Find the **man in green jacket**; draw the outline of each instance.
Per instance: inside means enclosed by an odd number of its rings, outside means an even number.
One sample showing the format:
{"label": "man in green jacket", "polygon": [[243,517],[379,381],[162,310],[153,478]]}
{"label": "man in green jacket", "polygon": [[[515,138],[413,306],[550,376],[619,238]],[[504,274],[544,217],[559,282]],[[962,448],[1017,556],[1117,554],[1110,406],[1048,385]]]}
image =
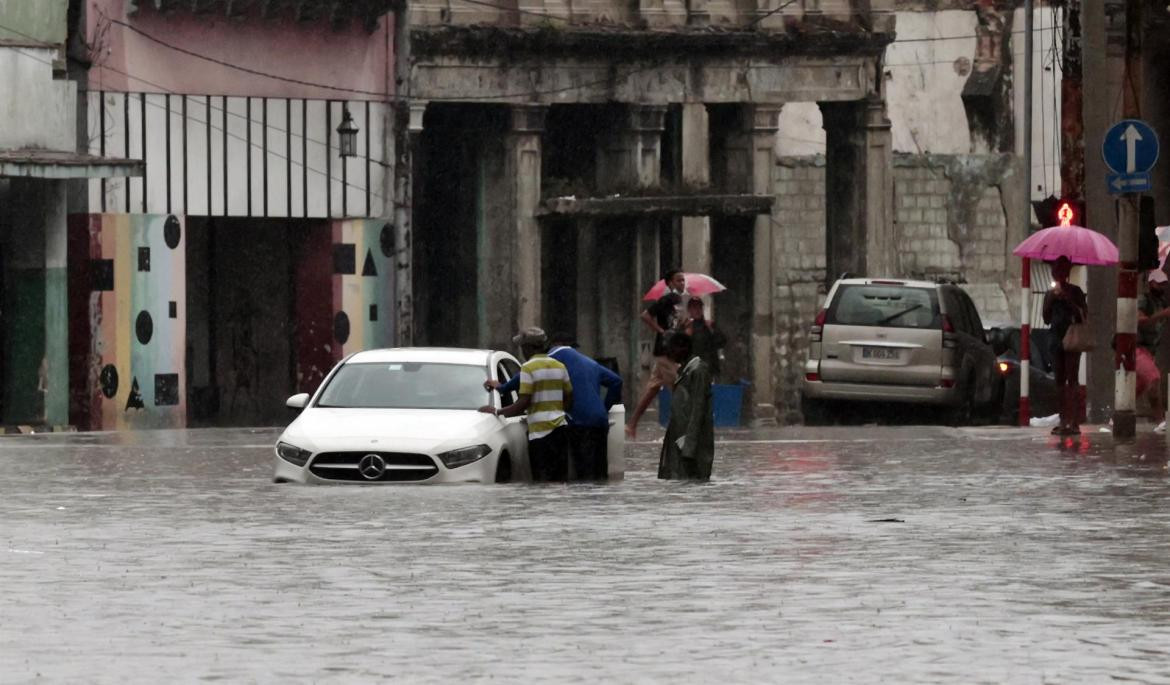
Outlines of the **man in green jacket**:
{"label": "man in green jacket", "polygon": [[659,479],[670,479],[706,481],[710,479],[714,454],[714,436],[712,407],[711,374],[707,363],[697,356],[691,356],[692,343],[689,336],[677,332],[667,340],[667,356],[682,365],[673,389],[670,418],[661,453],[658,475]]}

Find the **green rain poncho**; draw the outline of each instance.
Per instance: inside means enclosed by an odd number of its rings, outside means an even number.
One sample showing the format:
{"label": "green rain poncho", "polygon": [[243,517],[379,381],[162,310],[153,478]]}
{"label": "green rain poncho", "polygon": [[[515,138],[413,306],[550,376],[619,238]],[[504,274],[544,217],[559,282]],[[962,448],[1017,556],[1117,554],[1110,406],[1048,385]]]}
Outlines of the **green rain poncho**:
{"label": "green rain poncho", "polygon": [[708,365],[698,357],[692,357],[681,370],[673,391],[670,419],[661,453],[658,475],[659,479],[700,480],[709,480],[712,468],[714,453],[714,438],[712,404],[711,375]]}

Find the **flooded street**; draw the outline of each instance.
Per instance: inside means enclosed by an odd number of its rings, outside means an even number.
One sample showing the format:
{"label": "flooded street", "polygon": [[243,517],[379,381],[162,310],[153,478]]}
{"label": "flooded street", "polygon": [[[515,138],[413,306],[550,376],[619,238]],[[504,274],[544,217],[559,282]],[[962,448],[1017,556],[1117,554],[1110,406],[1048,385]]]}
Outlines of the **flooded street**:
{"label": "flooded street", "polygon": [[710,485],[666,483],[654,479],[658,446],[649,441],[630,445],[627,480],[606,486],[309,487],[271,484],[271,448],[278,431],[227,430],[0,438],[0,671],[3,681],[365,681],[385,676],[422,683],[476,680],[575,682],[762,682],[1033,683],[1170,682],[1170,490],[1163,439],[1148,434],[1133,445],[1113,448],[1107,435],[1061,445],[1038,430],[857,427],[723,433]]}

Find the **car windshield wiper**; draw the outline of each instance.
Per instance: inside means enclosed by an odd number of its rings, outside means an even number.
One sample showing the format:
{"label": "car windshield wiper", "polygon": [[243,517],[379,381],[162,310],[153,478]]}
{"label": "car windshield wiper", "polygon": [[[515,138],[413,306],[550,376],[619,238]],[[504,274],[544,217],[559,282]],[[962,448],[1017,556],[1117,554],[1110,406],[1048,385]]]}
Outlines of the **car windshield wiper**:
{"label": "car windshield wiper", "polygon": [[896,319],[918,309],[922,308],[923,304],[916,304],[900,312],[880,320],[877,325],[887,324]]}

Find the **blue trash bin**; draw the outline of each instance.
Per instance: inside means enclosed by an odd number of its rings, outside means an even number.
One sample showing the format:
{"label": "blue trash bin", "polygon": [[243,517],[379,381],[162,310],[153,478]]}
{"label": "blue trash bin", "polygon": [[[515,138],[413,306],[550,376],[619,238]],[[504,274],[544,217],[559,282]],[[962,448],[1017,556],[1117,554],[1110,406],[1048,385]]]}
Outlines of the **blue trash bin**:
{"label": "blue trash bin", "polygon": [[[742,404],[743,400],[745,383],[741,381],[737,384],[713,384],[712,389],[712,407],[714,427],[736,427],[740,425]],[[659,422],[664,429],[669,424],[671,399],[672,395],[669,389],[663,387],[658,396]]]}

